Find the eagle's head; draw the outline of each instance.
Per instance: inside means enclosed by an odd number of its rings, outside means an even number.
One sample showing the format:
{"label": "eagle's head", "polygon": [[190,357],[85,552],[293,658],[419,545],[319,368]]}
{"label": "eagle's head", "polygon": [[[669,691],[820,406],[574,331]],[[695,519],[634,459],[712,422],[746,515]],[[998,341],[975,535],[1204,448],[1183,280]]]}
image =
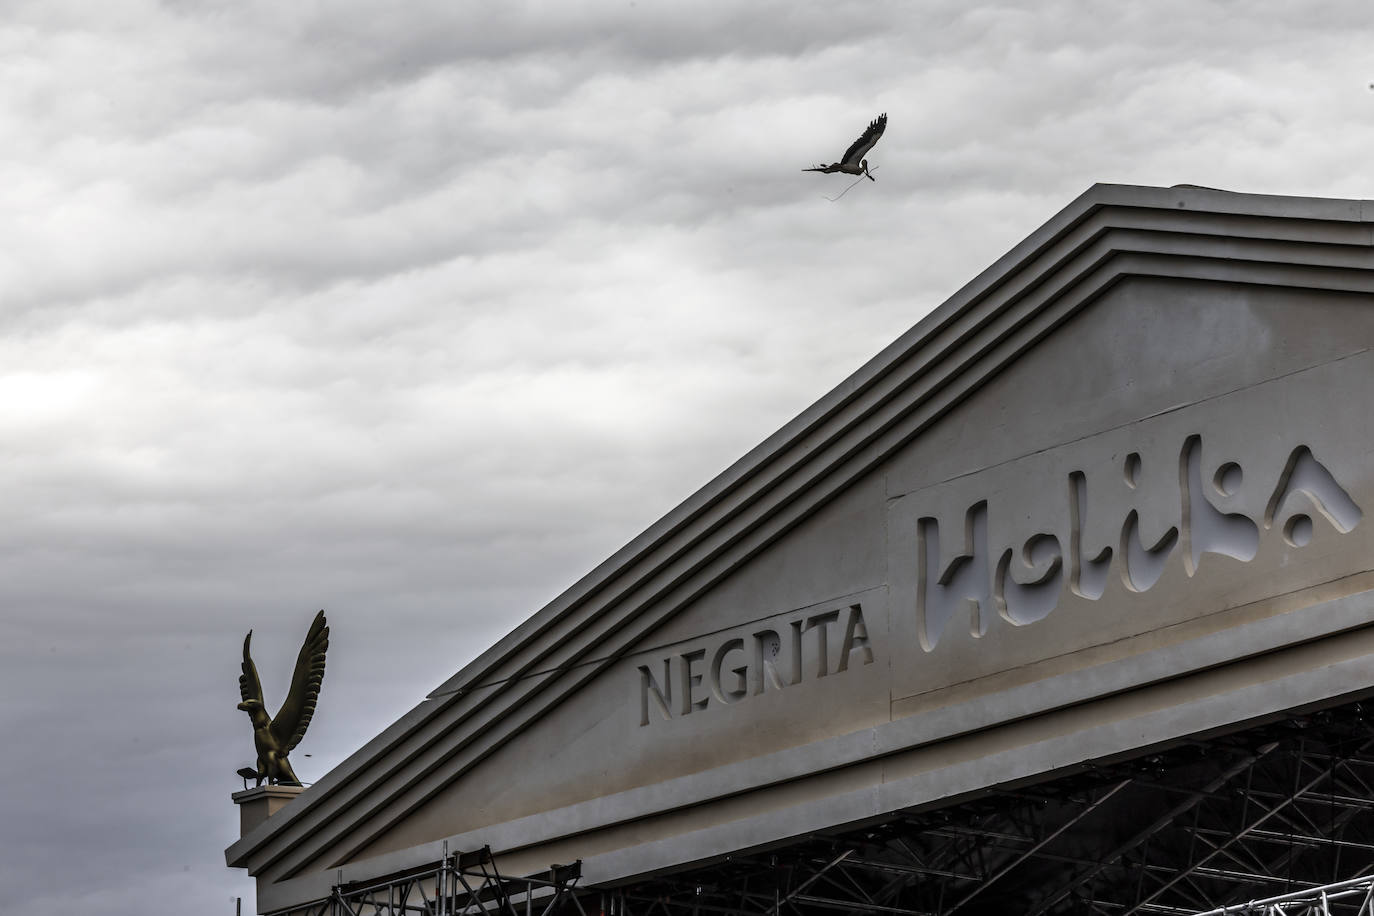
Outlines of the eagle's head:
{"label": "eagle's head", "polygon": [[263,705],[261,701],[254,699],[250,699],[242,702],[237,705],[237,709],[246,711],[249,715],[255,726],[259,724],[259,719],[265,720],[268,718]]}

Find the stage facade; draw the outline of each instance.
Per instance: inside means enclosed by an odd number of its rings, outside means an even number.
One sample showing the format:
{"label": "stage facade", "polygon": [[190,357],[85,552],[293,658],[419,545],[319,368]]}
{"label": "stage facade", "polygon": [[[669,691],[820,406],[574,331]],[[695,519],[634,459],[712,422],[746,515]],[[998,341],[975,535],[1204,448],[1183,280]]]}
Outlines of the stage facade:
{"label": "stage facade", "polygon": [[1367,908],[1374,858],[1374,734],[1361,705],[1374,686],[1374,438],[1374,210],[1361,201],[1245,195],[1205,189],[1095,185],[848,379],[506,637],[323,779],[266,817],[265,798],[243,796],[245,833],[225,854],[257,878],[259,912],[571,912],[699,914],[1193,913],[1273,897],[1272,907]]}

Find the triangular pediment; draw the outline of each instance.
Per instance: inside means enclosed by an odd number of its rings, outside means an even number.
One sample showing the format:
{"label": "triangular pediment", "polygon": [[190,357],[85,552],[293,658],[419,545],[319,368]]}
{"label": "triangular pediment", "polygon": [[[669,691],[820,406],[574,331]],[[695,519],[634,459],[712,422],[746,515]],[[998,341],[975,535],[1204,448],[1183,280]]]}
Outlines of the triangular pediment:
{"label": "triangular pediment", "polygon": [[1362,202],[1248,196],[1207,190],[1095,186],[825,397],[503,639],[282,812],[227,850],[230,861],[280,881],[356,860],[401,865],[405,851],[463,836],[510,848],[635,821],[917,746],[977,725],[953,715],[958,704],[1137,655],[1286,612],[1274,595],[1312,592],[1309,603],[1368,587],[1351,557],[1367,546],[1361,505],[1374,503],[1359,399],[1332,402],[1324,392],[1355,389],[1367,397],[1374,374],[1374,258]]}

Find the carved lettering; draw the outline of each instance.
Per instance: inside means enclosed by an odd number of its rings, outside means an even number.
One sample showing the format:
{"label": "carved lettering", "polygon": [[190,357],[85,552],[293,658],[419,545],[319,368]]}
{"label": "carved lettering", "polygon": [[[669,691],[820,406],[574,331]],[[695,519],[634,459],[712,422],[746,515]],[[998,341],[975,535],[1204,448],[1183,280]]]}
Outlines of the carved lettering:
{"label": "carved lettering", "polygon": [[[1185,443],[1180,462],[1180,482],[1182,497],[1182,529],[1185,538],[1184,555],[1185,567],[1189,576],[1195,575],[1202,554],[1210,552],[1247,562],[1253,559],[1259,548],[1259,527],[1252,519],[1239,513],[1223,513],[1215,507],[1205,493],[1201,472],[1201,436],[1193,435]],[[1225,466],[1236,470],[1229,485],[1233,488],[1240,484],[1241,467],[1233,462]],[[1219,481],[1214,480],[1211,485],[1220,492]]]}
{"label": "carved lettering", "polygon": [[1143,592],[1152,587],[1164,571],[1168,556],[1178,539],[1178,528],[1171,526],[1153,547],[1143,546],[1139,532],[1138,511],[1133,509],[1128,514],[1122,529],[1120,551],[1123,562],[1121,574],[1123,583],[1132,592]]}
{"label": "carved lettering", "polygon": [[1312,507],[1325,518],[1342,534],[1349,533],[1362,519],[1362,511],[1327,468],[1315,458],[1308,446],[1299,446],[1291,454],[1266,508],[1264,523],[1266,530],[1273,526],[1277,511],[1284,508],[1291,495],[1300,493],[1306,496]]}
{"label": "carved lettering", "polygon": [[764,693],[766,684],[771,684],[775,690],[783,690],[786,684],[777,668],[776,662],[781,646],[781,639],[775,630],[764,630],[754,634],[754,669],[757,673],[755,677],[754,696]]}
{"label": "carved lettering", "polygon": [[790,625],[791,639],[791,685],[798,685],[802,679],[802,643],[803,621],[792,621]]}
{"label": "carved lettering", "polygon": [[837,673],[848,670],[851,654],[856,651],[860,652],[861,664],[871,664],[874,659],[865,622],[859,604],[850,606],[839,659],[836,668]]}
{"label": "carved lettering", "polygon": [[918,519],[917,548],[919,586],[917,592],[917,612],[919,639],[924,650],[928,652],[935,648],[948,622],[961,608],[969,611],[973,636],[981,636],[983,632],[982,609],[990,600],[987,548],[987,501],[981,501],[968,508],[964,527],[964,549],[939,576],[932,575],[938,571],[940,552],[939,522],[933,518]]}
{"label": "carved lettering", "polygon": [[663,662],[663,679],[661,683],[656,680],[648,667],[643,665],[639,666],[641,690],[641,703],[640,726],[649,724],[649,710],[651,701],[664,719],[671,718],[670,708],[671,702],[670,660],[665,658]]}
{"label": "carved lettering", "polygon": [[1036,534],[1024,543],[1022,553],[1022,564],[1033,572],[1038,569],[1044,569],[1039,576],[1024,584],[1019,583],[1009,574],[1014,551],[1010,549],[1005,550],[998,564],[994,582],[994,599],[1001,617],[1014,625],[1024,625],[1036,622],[1049,614],[1057,604],[1062,585],[1063,571],[1063,560],[1058,538],[1050,534]]}
{"label": "carved lettering", "polygon": [[745,641],[741,638],[734,638],[722,643],[713,654],[709,671],[712,694],[722,704],[729,705],[737,701],[748,693],[748,666],[741,666],[730,670],[736,677],[736,686],[724,690],[721,681],[721,671],[726,655],[734,651],[743,651]]}
{"label": "carved lettering", "polygon": [[[1095,602],[1105,593],[1114,562],[1122,584],[1129,592],[1146,592],[1159,581],[1177,545],[1188,577],[1196,576],[1205,553],[1249,563],[1259,552],[1261,526],[1247,514],[1220,509],[1237,493],[1245,474],[1238,461],[1224,461],[1209,478],[1203,475],[1201,435],[1191,435],[1184,442],[1179,453],[1179,523],[1166,529],[1151,546],[1143,542],[1139,510],[1131,508],[1123,520],[1117,545],[1100,547],[1090,558],[1083,542],[1089,512],[1087,474],[1076,469],[1068,474],[1068,562],[1058,535],[1042,532],[1030,536],[1018,551],[1008,546],[993,554],[988,546],[989,503],[982,499],[966,509],[962,551],[940,570],[940,522],[933,516],[916,519],[916,568],[915,608],[918,640],[924,652],[934,651],[950,621],[966,610],[973,637],[983,636],[992,619],[985,612],[991,603],[998,618],[1020,627],[1048,617],[1058,605],[1065,583],[1072,594]],[[1323,517],[1340,533],[1349,533],[1362,519],[1363,511],[1309,447],[1302,445],[1292,451],[1265,509],[1263,529],[1279,526],[1288,545],[1304,547],[1313,535],[1312,512]],[[1122,481],[1132,491],[1142,484],[1141,454],[1131,451],[1122,464]],[[989,575],[989,556],[997,556],[995,569]]]}
{"label": "carved lettering", "polygon": [[695,700],[694,689],[703,683],[703,675],[693,671],[694,665],[706,658],[706,649],[699,649],[683,653],[679,656],[681,661],[678,670],[680,675],[679,688],[679,715],[687,715],[693,711],[706,708],[710,699],[709,695]]}
{"label": "carved lettering", "polygon": [[[1265,506],[1262,524],[1241,511],[1230,511],[1246,473],[1238,461],[1224,461],[1208,476],[1203,473],[1203,437],[1192,434],[1179,451],[1177,503],[1170,494],[1152,494],[1179,507],[1178,524],[1169,527],[1149,546],[1143,541],[1139,509],[1127,511],[1115,545],[1084,545],[1090,510],[1087,474],[1076,469],[1067,478],[1068,544],[1062,542],[1063,527],[1033,534],[1018,547],[989,548],[989,501],[977,500],[965,511],[960,548],[941,568],[941,522],[927,515],[916,518],[916,631],[923,651],[934,652],[951,621],[965,613],[972,637],[981,637],[995,620],[1026,627],[1052,615],[1065,589],[1082,599],[1097,601],[1106,593],[1114,566],[1124,589],[1138,593],[1151,589],[1163,575],[1177,545],[1187,577],[1198,575],[1204,555],[1211,554],[1247,563],[1259,554],[1261,532],[1278,527],[1289,546],[1302,547],[1314,536],[1313,516],[1320,516],[1342,535],[1359,525],[1364,513],[1326,465],[1304,444],[1292,451]],[[639,725],[705,711],[713,699],[723,707],[872,664],[876,656],[861,606],[855,603],[797,616],[744,636],[734,636],[661,659],[661,669],[639,664]],[[1141,454],[1132,451],[1121,466],[1124,485],[1134,491],[1143,484]]]}
{"label": "carved lettering", "polygon": [[807,618],[804,628],[799,632],[803,632],[815,629],[817,636],[817,665],[816,678],[828,676],[829,648],[827,633],[829,625],[838,620],[839,610],[834,610]]}
{"label": "carved lettering", "polygon": [[[649,665],[639,665],[640,726],[648,725],[655,718],[670,720],[706,710],[713,700],[721,706],[732,706],[751,696],[790,689],[808,679],[822,678],[875,662],[872,642],[860,605],[856,603],[787,621],[788,660],[785,666],[780,664],[784,639],[775,628],[760,629],[749,637],[729,637],[712,647],[697,647],[663,658],[661,680]],[[837,627],[844,613],[844,628],[838,642],[829,635],[832,624]],[[806,658],[814,659],[814,664],[803,665]]]}
{"label": "carved lettering", "polygon": [[1070,572],[1069,587],[1077,595],[1092,600],[1099,599],[1105,590],[1112,560],[1113,548],[1109,546],[1101,548],[1094,558],[1083,561],[1082,533],[1087,498],[1086,477],[1082,471],[1073,471],[1069,476],[1070,518]]}

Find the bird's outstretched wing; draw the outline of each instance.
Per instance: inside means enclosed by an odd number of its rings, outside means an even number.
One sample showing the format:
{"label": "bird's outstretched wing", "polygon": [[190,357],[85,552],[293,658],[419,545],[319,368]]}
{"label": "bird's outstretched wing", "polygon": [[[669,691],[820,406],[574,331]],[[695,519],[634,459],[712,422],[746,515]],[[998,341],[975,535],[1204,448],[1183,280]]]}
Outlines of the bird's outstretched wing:
{"label": "bird's outstretched wing", "polygon": [[888,117],[883,113],[877,119],[873,120],[863,133],[846,151],[841,161],[846,165],[857,166],[884,133]]}
{"label": "bird's outstretched wing", "polygon": [[324,671],[329,631],[324,612],[320,610],[313,620],[297,659],[290,689],[285,701],[270,725],[272,734],[282,746],[282,753],[288,753],[300,742],[313,715]]}
{"label": "bird's outstretched wing", "polygon": [[243,658],[239,680],[241,700],[245,702],[251,699],[263,703],[263,695],[259,677],[255,665],[250,656],[250,644],[252,632],[251,628],[244,640],[243,649]]}

